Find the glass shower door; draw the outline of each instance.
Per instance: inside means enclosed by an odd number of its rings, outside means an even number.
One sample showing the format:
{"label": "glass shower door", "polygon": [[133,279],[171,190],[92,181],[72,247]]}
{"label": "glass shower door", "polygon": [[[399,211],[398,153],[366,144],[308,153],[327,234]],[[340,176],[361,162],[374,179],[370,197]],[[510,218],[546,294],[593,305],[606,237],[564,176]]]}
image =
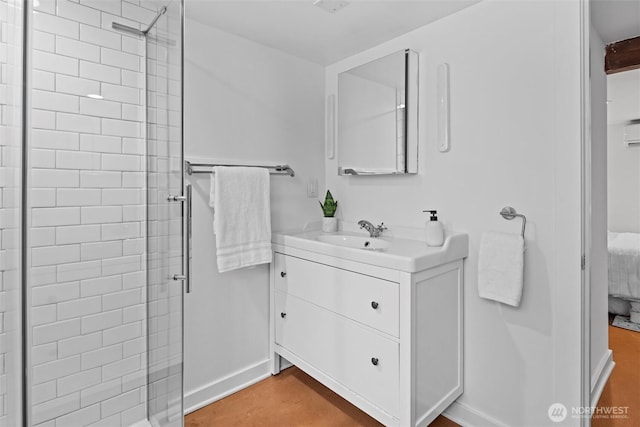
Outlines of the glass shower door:
{"label": "glass shower door", "polygon": [[148,417],[153,426],[183,426],[183,292],[188,284],[186,268],[188,264],[183,262],[187,250],[183,246],[188,204],[184,197],[182,127],[182,1],[174,0],[166,5],[167,9],[146,36],[147,116],[147,253],[148,365]]}

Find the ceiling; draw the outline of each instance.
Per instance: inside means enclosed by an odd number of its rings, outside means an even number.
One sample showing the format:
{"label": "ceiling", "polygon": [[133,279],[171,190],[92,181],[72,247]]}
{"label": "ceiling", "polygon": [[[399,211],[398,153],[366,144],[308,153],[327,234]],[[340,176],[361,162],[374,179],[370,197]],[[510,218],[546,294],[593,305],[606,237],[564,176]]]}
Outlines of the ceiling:
{"label": "ceiling", "polygon": [[347,6],[335,13],[330,13],[314,5],[314,0],[256,0],[252,1],[242,0],[221,1],[215,0],[186,0],[185,10],[187,18],[286,52],[295,56],[323,65],[328,65],[406,33],[479,2],[481,0],[422,0],[418,1],[388,0],[384,1],[368,0],[350,0]]}
{"label": "ceiling", "polygon": [[640,0],[591,0],[591,13],[593,25],[605,44],[609,44],[615,42],[638,36],[640,36]]}

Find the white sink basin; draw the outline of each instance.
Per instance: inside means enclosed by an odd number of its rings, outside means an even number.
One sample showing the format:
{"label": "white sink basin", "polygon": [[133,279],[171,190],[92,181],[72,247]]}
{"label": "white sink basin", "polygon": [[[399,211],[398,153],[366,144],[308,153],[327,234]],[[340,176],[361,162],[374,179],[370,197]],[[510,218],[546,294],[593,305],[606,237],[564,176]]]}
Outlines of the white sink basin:
{"label": "white sink basin", "polygon": [[[306,232],[272,233],[272,241],[276,252],[280,250],[279,246],[285,247],[295,255],[295,251],[300,250],[306,253],[300,253],[300,257],[309,257],[309,252],[393,269],[412,273],[466,257],[468,253],[468,235],[461,233],[448,233],[443,246],[439,247],[428,247],[424,241],[397,237],[390,234],[379,238],[370,238],[366,233],[344,231],[334,234],[327,234],[320,231],[308,231]],[[411,234],[422,237],[423,230],[419,229]]]}
{"label": "white sink basin", "polygon": [[344,235],[318,235],[316,238],[318,241],[335,245],[359,249],[379,251],[383,251],[390,246],[389,242],[378,238],[374,238],[348,235]]}

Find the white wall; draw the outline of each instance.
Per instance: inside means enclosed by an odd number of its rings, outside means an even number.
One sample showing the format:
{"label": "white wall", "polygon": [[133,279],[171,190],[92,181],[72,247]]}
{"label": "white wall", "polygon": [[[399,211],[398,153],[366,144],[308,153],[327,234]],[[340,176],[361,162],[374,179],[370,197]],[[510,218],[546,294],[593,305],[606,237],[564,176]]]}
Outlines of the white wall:
{"label": "white wall", "polygon": [[607,92],[607,80],[604,70],[604,60],[605,46],[592,25],[590,36],[591,62],[591,192],[591,250],[590,255],[591,309],[590,316],[591,338],[591,365],[592,387],[606,365],[609,356],[608,345],[608,263],[607,240],[607,114],[606,106]]}
{"label": "white wall", "polygon": [[[92,1],[40,0],[33,16],[33,29],[30,152],[31,167],[29,198],[32,207],[30,218],[30,278],[30,391],[33,425],[44,423],[61,426],[99,422],[114,426],[129,425],[146,417],[146,375],[144,229],[144,143],[142,126],[144,119],[144,40],[111,30],[112,20],[134,26],[147,25],[155,15],[154,11],[126,1]],[[102,94],[103,100],[90,99],[87,94]]]}
{"label": "white wall", "polygon": [[[321,211],[316,198],[306,198],[307,180],[318,179],[321,195],[324,178],[323,160],[324,72],[323,67],[190,20],[186,22],[185,51],[185,158],[189,160],[267,164],[289,163],[296,172],[296,177],[271,176],[272,229],[302,228],[308,220],[320,220]],[[221,274],[217,272],[211,210],[208,206],[209,192],[209,175],[193,175],[187,180],[194,186],[193,215],[193,292],[185,297],[185,408],[189,411],[244,383],[268,374],[268,265]]]}
{"label": "white wall", "polygon": [[608,124],[607,132],[608,182],[608,227],[611,232],[629,232],[640,233],[640,147],[636,146],[628,147],[624,145],[625,124]]}
{"label": "white wall", "polygon": [[[337,82],[336,73],[406,47],[420,53],[420,120],[419,175],[402,177],[338,177],[336,160],[326,162],[327,185],[342,205],[338,215],[348,222],[364,219],[377,223],[383,220],[390,230],[399,225],[422,227],[426,218],[422,209],[437,209],[447,229],[470,233],[470,253],[465,262],[465,392],[448,411],[451,416],[478,425],[538,426],[551,424],[547,414],[550,403],[561,402],[568,407],[579,406],[580,386],[580,173],[580,15],[578,2],[486,1],[326,68],[327,94],[335,93]],[[508,204],[527,216],[524,295],[519,309],[477,297],[477,256],[481,232],[492,230],[519,233],[521,223],[504,221],[497,212]],[[436,68],[441,63],[449,63],[451,96],[451,152],[441,155],[437,150]],[[577,425],[578,419],[568,419],[565,424]]]}

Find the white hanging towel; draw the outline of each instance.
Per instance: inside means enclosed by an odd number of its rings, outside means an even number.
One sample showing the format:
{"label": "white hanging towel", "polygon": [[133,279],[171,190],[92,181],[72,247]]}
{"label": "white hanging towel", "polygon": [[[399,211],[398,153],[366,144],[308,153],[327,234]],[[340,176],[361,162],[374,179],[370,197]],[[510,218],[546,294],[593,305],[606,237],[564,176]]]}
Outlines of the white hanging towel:
{"label": "white hanging towel", "polygon": [[213,227],[216,239],[217,255],[217,263],[219,272],[223,272],[271,262],[272,258],[271,245],[270,190],[269,172],[266,168],[249,167],[214,167],[211,178],[210,201],[210,206],[214,208],[214,216]]}
{"label": "white hanging towel", "polygon": [[524,240],[521,235],[491,232],[487,232],[482,234],[479,252],[478,269],[478,289],[480,297],[493,300],[517,307],[519,306],[523,289],[524,251]]}

